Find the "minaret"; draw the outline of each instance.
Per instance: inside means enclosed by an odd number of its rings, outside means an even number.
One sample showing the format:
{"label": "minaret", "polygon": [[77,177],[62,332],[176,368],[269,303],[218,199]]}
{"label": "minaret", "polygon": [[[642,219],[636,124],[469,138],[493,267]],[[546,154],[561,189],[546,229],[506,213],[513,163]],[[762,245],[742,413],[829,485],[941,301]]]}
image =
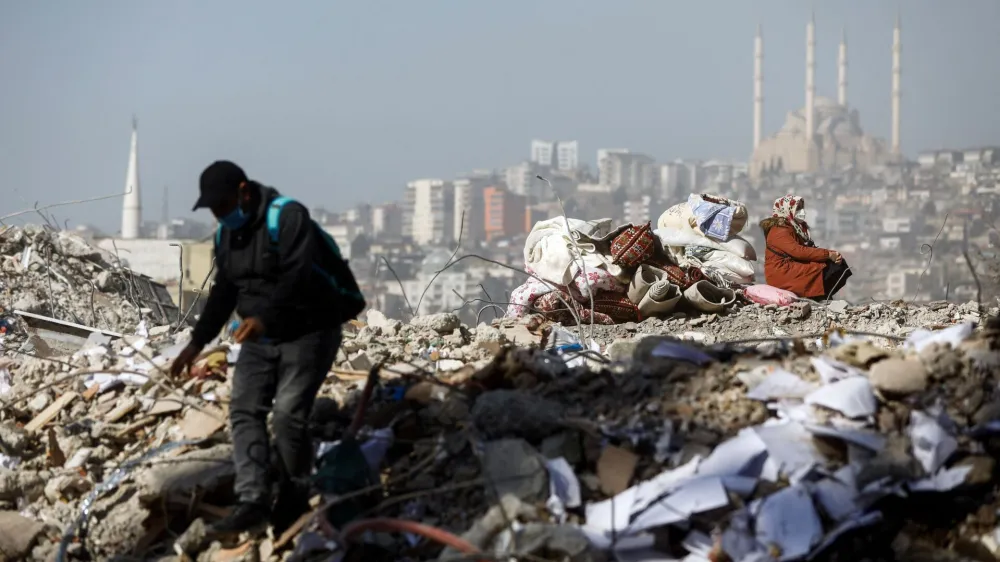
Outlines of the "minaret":
{"label": "minaret", "polygon": [[814,106],[815,92],[815,22],[813,14],[807,26],[806,79],[806,101],[805,103],[806,135],[807,144],[811,147],[815,132],[815,110]]}
{"label": "minaret", "polygon": [[847,107],[847,68],[848,64],[847,57],[847,51],[846,28],[842,34],[842,39],[839,47],[838,64],[838,104],[843,107]]}
{"label": "minaret", "polygon": [[141,214],[141,205],[138,169],[137,130],[137,120],[133,116],[133,127],[132,131],[123,205],[121,235],[122,239],[138,239],[140,234]]}
{"label": "minaret", "polygon": [[760,23],[758,25],[754,45],[754,85],[753,90],[754,94],[753,105],[754,149],[756,150],[760,143],[762,138],[763,116],[763,41]]}
{"label": "minaret", "polygon": [[891,147],[893,155],[900,156],[900,122],[901,100],[901,27],[899,14],[897,14],[893,35],[892,60],[892,102]]}

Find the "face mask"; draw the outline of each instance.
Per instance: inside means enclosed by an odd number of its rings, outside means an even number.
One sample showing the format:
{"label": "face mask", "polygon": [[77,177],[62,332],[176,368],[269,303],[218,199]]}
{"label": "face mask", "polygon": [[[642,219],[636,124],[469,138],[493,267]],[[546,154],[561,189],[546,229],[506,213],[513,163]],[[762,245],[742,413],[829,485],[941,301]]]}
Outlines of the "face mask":
{"label": "face mask", "polygon": [[231,230],[237,230],[246,224],[248,217],[243,211],[241,207],[237,206],[232,212],[225,216],[220,218],[219,221],[223,226]]}
{"label": "face mask", "polygon": [[804,209],[798,209],[794,214],[795,219],[804,221],[806,218],[806,213]]}

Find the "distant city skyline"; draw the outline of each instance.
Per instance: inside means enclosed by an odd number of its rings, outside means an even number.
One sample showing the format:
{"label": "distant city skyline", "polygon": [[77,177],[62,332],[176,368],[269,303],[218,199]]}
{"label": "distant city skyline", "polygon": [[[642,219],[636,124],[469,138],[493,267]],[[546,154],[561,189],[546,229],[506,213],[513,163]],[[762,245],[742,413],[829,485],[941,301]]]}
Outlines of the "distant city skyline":
{"label": "distant city skyline", "polygon": [[[197,177],[203,167],[216,158],[236,159],[254,177],[314,206],[343,210],[357,203],[401,200],[406,183],[423,178],[451,179],[478,168],[502,168],[532,159],[531,140],[578,141],[572,152],[596,174],[595,154],[602,148],[627,148],[664,162],[679,158],[722,158],[746,161],[751,155],[754,37],[759,23],[765,36],[763,137],[776,133],[788,113],[804,105],[805,29],[811,4],[786,0],[716,4],[638,1],[609,4],[587,1],[507,2],[500,6],[443,2],[420,4],[298,2],[294,12],[263,1],[155,4],[123,4],[102,0],[81,4],[57,1],[0,6],[0,128],[0,215],[33,206],[124,191],[132,114],[139,116],[139,171],[144,219],[159,218],[164,186],[169,186],[168,207],[187,212],[195,196]],[[911,159],[925,149],[1000,144],[1000,81],[992,56],[1000,50],[1000,2],[973,0],[949,5],[931,0],[875,4],[854,0],[816,4],[816,94],[838,98],[838,47],[845,27],[850,43],[849,98],[866,132],[889,142],[892,26],[900,7],[904,40],[902,84],[902,152]],[[120,228],[122,201],[110,200],[59,209],[58,218],[95,225],[113,234]]]}

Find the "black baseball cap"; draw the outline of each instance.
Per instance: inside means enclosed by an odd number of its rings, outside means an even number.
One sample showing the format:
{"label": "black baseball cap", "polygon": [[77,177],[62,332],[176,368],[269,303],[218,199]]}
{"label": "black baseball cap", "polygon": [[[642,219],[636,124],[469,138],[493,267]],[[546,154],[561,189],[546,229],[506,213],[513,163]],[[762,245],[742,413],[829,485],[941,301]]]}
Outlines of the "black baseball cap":
{"label": "black baseball cap", "polygon": [[248,181],[247,175],[242,168],[230,161],[219,160],[211,164],[202,172],[199,182],[200,195],[192,210],[196,210],[200,208],[208,208],[230,197],[238,191],[240,185]]}

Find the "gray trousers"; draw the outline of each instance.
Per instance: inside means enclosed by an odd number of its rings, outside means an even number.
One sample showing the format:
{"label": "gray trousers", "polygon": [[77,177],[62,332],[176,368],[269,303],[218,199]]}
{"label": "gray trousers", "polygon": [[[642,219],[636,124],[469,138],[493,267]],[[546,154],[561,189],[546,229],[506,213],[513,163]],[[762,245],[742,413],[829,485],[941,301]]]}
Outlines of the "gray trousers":
{"label": "gray trousers", "polygon": [[341,341],[341,331],[337,329],[308,334],[294,341],[277,343],[245,342],[242,346],[233,377],[230,416],[236,475],[235,491],[240,501],[270,505],[272,486],[271,476],[272,458],[267,426],[267,415],[272,412],[276,451],[280,494],[292,493],[302,487],[296,484],[310,475],[313,464],[313,448],[308,432],[308,422],[316,396],[334,361]]}

